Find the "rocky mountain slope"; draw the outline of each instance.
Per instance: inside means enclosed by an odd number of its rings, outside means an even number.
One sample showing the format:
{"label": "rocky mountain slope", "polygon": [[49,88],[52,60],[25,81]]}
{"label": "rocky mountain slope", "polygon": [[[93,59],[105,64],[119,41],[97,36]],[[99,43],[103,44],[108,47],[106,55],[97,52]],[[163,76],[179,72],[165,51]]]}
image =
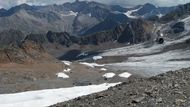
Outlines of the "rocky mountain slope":
{"label": "rocky mountain slope", "polygon": [[[189,55],[190,48],[189,41],[190,36],[189,27],[190,26],[189,22],[190,18],[188,12],[188,4],[184,5],[186,13],[183,8],[184,13],[174,13],[176,14],[180,14],[180,16],[174,16],[175,20],[170,20],[163,23],[155,23],[155,33],[158,29],[164,34],[165,44],[158,44],[150,41],[145,43],[134,45],[124,47],[120,48],[106,50],[98,54],[104,58],[100,62],[102,63],[107,62],[107,68],[118,71],[126,71],[134,75],[128,80],[124,83],[115,87],[111,88],[107,91],[102,92],[87,96],[81,97],[67,102],[61,103],[51,107],[73,107],[80,106],[84,107],[88,106],[97,107],[97,106],[104,107],[113,107],[117,106],[120,107],[127,106],[131,107],[135,106],[139,107],[144,106],[151,106],[155,107],[170,106],[174,106],[185,107],[189,106],[190,102],[190,94],[188,90],[190,89],[189,84]],[[139,78],[135,76],[145,76],[147,78]],[[112,62],[110,63],[106,61],[110,58]],[[121,56],[124,60],[118,60]],[[173,12],[167,15],[174,14]],[[182,68],[188,68],[186,69],[180,69]],[[178,71],[171,71],[176,70]]]}
{"label": "rocky mountain slope", "polygon": [[55,43],[60,44],[64,46],[69,46],[73,44],[86,45],[90,44],[94,45],[98,45],[98,44],[112,41],[113,42],[115,41],[121,43],[129,43],[127,42],[134,43],[138,43],[146,41],[151,39],[151,34],[154,27],[153,28],[153,23],[144,20],[138,19],[140,20],[135,20],[125,24],[123,24],[114,28],[113,30],[110,30],[99,32],[89,35],[81,37],[76,37],[69,34],[65,32],[61,33],[52,32],[50,31],[46,34],[38,34],[40,35],[31,34],[27,36],[26,36],[25,40],[32,40],[39,43]]}
{"label": "rocky mountain slope", "polygon": [[27,41],[29,42],[22,43],[20,47],[11,47],[0,49],[0,63],[18,63],[22,64],[37,62],[35,61],[40,62],[51,61],[55,61],[56,59],[54,58],[46,52],[44,51],[43,47],[39,47],[41,46],[33,42],[31,42]]}
{"label": "rocky mountain slope", "polygon": [[[143,5],[132,8],[124,8],[118,5],[106,5],[99,3],[95,2],[79,1],[74,1],[76,2],[62,4],[62,5],[35,6],[31,6],[27,4],[23,4],[13,7],[12,8],[8,10],[2,9],[0,11],[0,31],[2,31],[12,29],[19,30],[26,34],[35,33],[47,33],[48,31],[61,32],[67,32],[73,35],[87,35],[101,31],[108,30],[112,29],[121,24],[130,21],[132,18],[130,16],[140,17],[145,18],[156,15],[161,14],[165,14],[174,8],[167,8],[155,7],[154,5],[148,4]],[[136,9],[139,8],[139,10],[137,11],[132,11]]]}
{"label": "rocky mountain slope", "polygon": [[7,30],[9,31],[4,31],[0,33],[0,63],[29,63],[35,61],[33,60],[44,61],[51,60],[55,60],[54,58],[49,55],[48,54],[44,49],[41,44],[39,44],[36,42],[32,41],[24,40],[25,36],[22,32],[13,30]]}
{"label": "rocky mountain slope", "polygon": [[149,3],[147,3],[141,6],[136,7],[138,10],[132,13],[132,15],[139,17],[146,18],[153,17],[151,16],[156,16],[160,18],[166,14],[169,13],[177,7],[159,7]]}
{"label": "rocky mountain slope", "polygon": [[177,71],[173,71],[153,77],[145,79],[141,78],[132,78],[132,77],[124,83],[115,87],[111,88],[110,87],[108,91],[106,91],[99,93],[74,99],[74,100],[58,104],[50,107],[75,107],[79,106],[84,107],[113,107],[117,106],[118,107],[122,107],[126,106],[133,107],[151,106],[153,107],[172,106],[176,106],[185,107],[189,105],[190,101],[189,102],[190,95],[189,91],[190,87],[189,88],[190,83],[189,81],[190,69],[182,69]]}
{"label": "rocky mountain slope", "polygon": [[[78,56],[81,52],[94,51],[101,48],[103,49],[107,49],[112,48],[109,45],[110,45],[119,46],[123,44],[133,44],[140,43],[154,39],[150,36],[154,33],[152,32],[154,28],[153,23],[143,20],[139,19],[141,20],[135,20],[125,24],[123,24],[111,30],[104,31],[84,36],[79,37],[73,36],[68,33],[64,32],[61,33],[49,31],[47,34],[33,34],[27,35],[25,39],[23,40],[33,41],[40,44],[50,53],[58,58],[70,51],[74,53],[73,49],[74,50],[78,51],[76,56]],[[104,44],[109,44],[108,46]],[[74,56],[73,56],[71,57],[76,57]]]}
{"label": "rocky mountain slope", "polygon": [[[62,5],[37,6],[31,6],[27,4],[22,4],[12,8],[8,10],[1,9],[0,16],[0,31],[11,29],[19,30],[25,33],[45,33],[50,30],[52,31],[59,32],[68,32],[74,34],[80,35],[84,33],[84,32],[92,27],[97,24],[98,24],[114,13],[111,13],[112,9],[111,6],[109,6],[102,4],[94,2],[80,1],[75,1],[77,2],[70,3],[66,3]],[[119,22],[119,19],[114,21]],[[127,18],[126,15],[125,18]]]}

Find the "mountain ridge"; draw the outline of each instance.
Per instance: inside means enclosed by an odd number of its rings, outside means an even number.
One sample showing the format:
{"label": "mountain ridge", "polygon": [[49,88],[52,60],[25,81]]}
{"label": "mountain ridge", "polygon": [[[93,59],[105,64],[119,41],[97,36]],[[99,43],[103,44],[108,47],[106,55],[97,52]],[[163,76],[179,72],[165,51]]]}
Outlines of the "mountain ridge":
{"label": "mountain ridge", "polygon": [[[107,5],[95,2],[80,1],[76,1],[72,3],[65,3],[61,5],[57,5],[37,6],[31,6],[27,4],[23,4],[13,7],[8,10],[2,10],[2,12],[0,12],[0,31],[11,29],[19,30],[26,34],[35,33],[45,33],[49,31],[62,32],[67,32],[71,34],[76,36],[85,35],[105,30],[113,29],[115,27],[129,20],[131,18],[124,14],[129,11],[134,9],[135,8],[128,9],[130,8],[124,8],[118,5]],[[140,17],[146,14],[149,18],[149,16],[156,15],[156,13],[151,15],[146,12],[145,13],[145,14],[141,14],[133,12],[131,15],[136,15],[134,16]],[[113,26],[107,23],[108,20],[112,20]],[[136,8],[139,7],[138,5]],[[149,9],[148,12],[150,11]]]}

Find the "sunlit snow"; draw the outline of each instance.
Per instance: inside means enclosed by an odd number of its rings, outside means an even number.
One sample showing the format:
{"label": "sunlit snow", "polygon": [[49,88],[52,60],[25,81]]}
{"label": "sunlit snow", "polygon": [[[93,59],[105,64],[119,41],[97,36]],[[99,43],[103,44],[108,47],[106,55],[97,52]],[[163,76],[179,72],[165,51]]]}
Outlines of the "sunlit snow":
{"label": "sunlit snow", "polygon": [[57,72],[57,77],[65,79],[70,77],[69,76],[62,72],[58,73]]}
{"label": "sunlit snow", "polygon": [[121,83],[106,83],[98,85],[82,86],[68,88],[52,89],[41,90],[37,91],[31,91],[19,93],[11,94],[1,94],[0,97],[0,107],[45,107],[56,104],[56,103],[63,102],[76,98],[81,96],[88,95],[94,93],[100,92],[106,90],[110,87],[120,84]]}
{"label": "sunlit snow", "polygon": [[120,74],[119,73],[119,77],[128,78],[132,75],[131,74],[127,72],[125,72]]}
{"label": "sunlit snow", "polygon": [[93,68],[96,67],[103,67],[105,65],[103,64],[91,63],[84,62],[80,62],[80,64],[88,66]]}
{"label": "sunlit snow", "polygon": [[128,12],[124,13],[127,17],[134,19],[139,18],[137,17],[132,15],[132,13],[137,11],[141,9],[142,7],[139,8],[134,10],[126,11]]}
{"label": "sunlit snow", "polygon": [[115,73],[107,73],[103,75],[103,77],[108,78],[113,78],[115,75]]}

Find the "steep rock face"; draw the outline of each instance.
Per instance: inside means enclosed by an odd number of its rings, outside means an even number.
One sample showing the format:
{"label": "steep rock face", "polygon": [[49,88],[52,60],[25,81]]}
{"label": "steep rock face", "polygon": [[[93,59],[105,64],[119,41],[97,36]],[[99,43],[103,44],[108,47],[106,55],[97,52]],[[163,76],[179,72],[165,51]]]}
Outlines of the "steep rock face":
{"label": "steep rock face", "polygon": [[58,43],[59,44],[68,46],[71,45],[73,40],[72,40],[71,36],[67,33],[66,32],[60,33],[56,33],[49,31],[51,32],[48,32],[46,36],[49,42],[52,43]]}
{"label": "steep rock face", "polygon": [[17,48],[5,48],[7,49],[3,48],[5,49],[0,49],[0,63],[25,63],[23,62],[27,63],[25,62],[31,62],[32,60],[29,56],[24,53],[21,49]]}
{"label": "steep rock face", "polygon": [[138,43],[147,41],[151,39],[153,28],[154,28],[153,23],[140,19],[138,20],[134,20],[128,23],[123,24],[114,28],[114,29],[101,32],[96,33],[83,37],[80,38],[80,44],[96,44],[96,45],[100,43],[109,42],[113,42],[115,41],[121,43]]}
{"label": "steep rock face", "polygon": [[31,63],[41,61],[41,62],[46,61],[54,61],[55,59],[45,51],[45,50],[41,45],[34,42],[28,41],[23,42],[20,46],[21,47],[12,47],[0,49],[0,63],[23,63],[21,64],[26,63]]}
{"label": "steep rock face", "polygon": [[58,33],[60,32],[55,32],[49,31],[48,33],[44,34],[31,34],[26,36],[25,41],[32,41],[39,44],[43,45],[52,44],[59,45],[57,44],[64,46],[69,46],[73,44],[71,43],[77,43],[78,41],[77,37],[75,37],[71,35],[66,32],[62,32]]}
{"label": "steep rock face", "polygon": [[14,30],[7,30],[0,33],[0,48],[4,48],[12,46],[12,47],[15,46],[19,46],[24,38],[25,36],[22,32]]}
{"label": "steep rock face", "polygon": [[29,40],[27,41],[33,41],[39,44],[48,43],[48,38],[47,40],[46,35],[42,34],[30,34],[26,36],[25,41]]}
{"label": "steep rock face", "polygon": [[[51,61],[54,60],[45,50],[42,45],[38,42],[30,41],[26,40],[27,37],[31,37],[29,36],[28,36],[25,38],[24,34],[22,32],[13,30],[8,30],[10,31],[5,31],[1,33],[0,34],[0,63],[29,63],[35,61],[43,61],[47,60]],[[38,38],[36,40],[40,41],[39,36],[37,36]]]}
{"label": "steep rock face", "polygon": [[174,24],[171,28],[172,28],[174,33],[177,34],[175,33],[180,33],[184,31],[185,29],[185,23],[183,22],[178,22]]}
{"label": "steep rock face", "polygon": [[124,31],[120,34],[122,35],[118,38],[118,42],[121,43],[128,43],[126,42],[133,43],[137,43],[144,42],[150,40],[152,35],[151,36],[153,29],[153,24],[149,22],[147,22],[143,20],[136,20],[134,21],[133,21],[129,23],[126,25]]}
{"label": "steep rock face", "polygon": [[102,22],[94,26],[85,32],[83,35],[87,35],[102,31],[114,29],[116,27],[122,24],[123,23],[124,23],[131,20],[124,15],[125,14],[121,14],[115,15],[116,14],[111,14],[106,18],[107,19]]}
{"label": "steep rock face", "polygon": [[24,52],[26,54],[31,58],[34,60],[45,61],[49,60],[49,61],[53,60],[53,57],[52,57],[47,53],[42,45],[32,41],[24,41],[21,46],[21,48]]}

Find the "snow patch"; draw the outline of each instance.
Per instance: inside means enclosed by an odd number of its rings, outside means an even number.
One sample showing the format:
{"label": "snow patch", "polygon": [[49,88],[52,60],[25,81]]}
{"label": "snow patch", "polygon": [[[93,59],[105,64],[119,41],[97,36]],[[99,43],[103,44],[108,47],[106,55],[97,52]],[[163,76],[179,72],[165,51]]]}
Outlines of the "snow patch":
{"label": "snow patch", "polygon": [[64,64],[69,66],[73,63],[72,62],[68,61],[62,61]]}
{"label": "snow patch", "polygon": [[73,16],[77,16],[78,14],[78,12],[76,12],[70,11],[69,15]]}
{"label": "snow patch", "polygon": [[102,76],[105,78],[113,78],[115,75],[115,73],[107,73]]}
{"label": "snow patch", "polygon": [[65,79],[69,78],[69,76],[62,72],[58,73],[57,72],[57,77]]}
{"label": "snow patch", "polygon": [[97,61],[95,60],[99,60],[103,58],[102,56],[94,56],[93,59],[93,60]]}
{"label": "snow patch", "polygon": [[69,11],[68,14],[61,14],[61,16],[77,16],[78,14],[78,12]]}
{"label": "snow patch", "polygon": [[52,89],[41,90],[37,91],[31,91],[19,93],[9,94],[1,94],[0,97],[0,107],[45,107],[49,106],[62,102],[68,101],[78,97],[95,93],[107,90],[109,88],[117,85],[121,83],[105,83],[103,84],[98,85],[82,86],[68,88]]}
{"label": "snow patch", "polygon": [[103,67],[105,65],[103,64],[91,63],[84,62],[80,62],[80,64],[88,66],[93,68],[96,67]]}
{"label": "snow patch", "polygon": [[125,13],[124,14],[128,17],[133,19],[137,19],[138,17],[137,16],[133,16],[132,13],[135,12],[136,12],[142,8],[141,6],[140,8],[133,10],[128,11]]}
{"label": "snow patch", "polygon": [[156,15],[160,18],[162,18],[164,15],[160,13],[161,14]]}
{"label": "snow patch", "polygon": [[130,73],[126,72],[124,73],[119,74],[119,77],[126,78],[128,78],[132,75]]}
{"label": "snow patch", "polygon": [[99,70],[103,71],[107,71],[107,69],[106,68],[102,68]]}

